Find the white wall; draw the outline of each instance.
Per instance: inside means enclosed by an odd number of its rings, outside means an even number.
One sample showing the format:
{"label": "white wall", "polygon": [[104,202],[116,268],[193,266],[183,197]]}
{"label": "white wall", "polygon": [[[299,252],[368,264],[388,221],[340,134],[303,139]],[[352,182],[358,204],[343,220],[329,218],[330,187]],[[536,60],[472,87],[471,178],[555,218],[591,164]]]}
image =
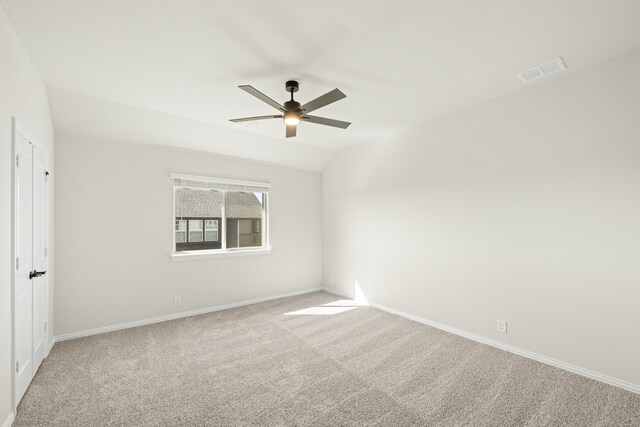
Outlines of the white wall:
{"label": "white wall", "polygon": [[[54,139],[53,129],[45,87],[2,9],[0,8],[0,174],[0,366],[0,424],[3,423],[12,410],[11,384],[12,362],[11,337],[12,333],[11,318],[11,278],[13,265],[11,240],[12,230],[11,218],[12,208],[12,134],[11,119],[13,115],[31,131],[49,151],[48,170],[53,172]],[[49,188],[49,269],[48,276],[50,293],[49,306],[49,325],[53,325],[53,219],[53,181],[56,174],[52,173]],[[49,328],[49,339],[52,339],[53,328]]]}
{"label": "white wall", "polygon": [[[321,174],[198,153],[138,145],[95,141],[56,135],[56,160],[57,184],[55,230],[58,241],[56,260],[57,283],[55,296],[56,335],[63,334],[184,311],[297,291],[322,286]],[[271,181],[270,204],[270,233],[273,250],[270,254],[186,261],[169,260],[173,229],[172,203],[173,191],[169,172]],[[182,296],[182,306],[173,307],[174,296]]]}
{"label": "white wall", "polygon": [[[339,153],[323,174],[324,236],[324,281],[327,286],[352,294],[356,280],[369,301],[500,341],[640,385],[640,52],[599,66],[539,83],[513,94],[411,128],[401,134]],[[496,333],[496,319],[507,319],[510,332],[506,335]]]}

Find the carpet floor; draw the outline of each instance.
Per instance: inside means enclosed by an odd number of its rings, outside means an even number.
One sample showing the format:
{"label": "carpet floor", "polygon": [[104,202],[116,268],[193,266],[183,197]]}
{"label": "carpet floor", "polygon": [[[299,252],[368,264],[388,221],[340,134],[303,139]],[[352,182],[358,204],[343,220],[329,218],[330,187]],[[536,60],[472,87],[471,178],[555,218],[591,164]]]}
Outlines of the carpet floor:
{"label": "carpet floor", "polygon": [[640,426],[640,396],[369,307],[359,307],[332,295],[320,292],[57,343],[42,365],[19,406],[14,426],[348,426]]}

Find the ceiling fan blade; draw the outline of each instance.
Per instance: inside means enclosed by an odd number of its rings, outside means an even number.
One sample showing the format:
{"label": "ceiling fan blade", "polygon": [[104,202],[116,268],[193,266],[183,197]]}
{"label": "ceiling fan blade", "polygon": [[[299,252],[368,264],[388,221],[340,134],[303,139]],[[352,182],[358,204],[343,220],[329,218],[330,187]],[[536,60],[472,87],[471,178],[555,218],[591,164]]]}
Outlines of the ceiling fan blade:
{"label": "ceiling fan blade", "polygon": [[257,98],[270,105],[274,108],[278,110],[284,111],[284,106],[283,106],[266,95],[249,85],[240,85],[239,88],[243,90]]}
{"label": "ceiling fan blade", "polygon": [[296,137],[297,125],[287,125],[286,128],[286,138],[292,137]]}
{"label": "ceiling fan blade", "polygon": [[313,123],[324,125],[345,129],[349,127],[351,123],[343,121],[332,119],[322,117],[307,115],[302,116],[302,120],[307,121]]}
{"label": "ceiling fan blade", "polygon": [[230,119],[231,122],[236,122],[234,123],[240,122],[251,121],[269,119],[277,118],[281,118],[284,116],[280,115],[268,115],[266,116],[261,116],[249,117],[233,119]]}
{"label": "ceiling fan blade", "polygon": [[310,112],[323,107],[346,97],[347,96],[337,88],[309,102],[301,107],[306,113]]}

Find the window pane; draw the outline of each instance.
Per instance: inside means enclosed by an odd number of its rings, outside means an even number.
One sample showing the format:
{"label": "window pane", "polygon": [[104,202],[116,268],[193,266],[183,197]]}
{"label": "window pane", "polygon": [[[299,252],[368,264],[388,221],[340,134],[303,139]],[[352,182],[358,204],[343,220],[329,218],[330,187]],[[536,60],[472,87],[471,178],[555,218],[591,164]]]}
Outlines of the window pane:
{"label": "window pane", "polygon": [[221,249],[221,242],[219,234],[219,228],[223,207],[223,190],[200,187],[176,186],[175,191],[175,205],[176,251],[185,251]]}
{"label": "window pane", "polygon": [[190,231],[189,234],[189,241],[192,242],[202,242],[203,240],[203,238],[202,231]]}
{"label": "window pane", "polygon": [[203,240],[202,224],[203,220],[189,220],[189,242],[202,242]]}
{"label": "window pane", "polygon": [[216,220],[206,220],[205,223],[205,241],[217,241],[218,239],[218,221]]}
{"label": "window pane", "polygon": [[175,228],[176,232],[175,237],[176,243],[182,243],[186,242],[187,221],[185,220],[176,220],[175,223]]}
{"label": "window pane", "polygon": [[225,199],[226,227],[226,238],[227,248],[256,247],[262,246],[262,231],[260,226],[256,227],[254,222],[262,223],[264,202],[266,198],[265,193],[253,192],[227,191]]}
{"label": "window pane", "polygon": [[[267,219],[266,215],[268,194],[262,192],[240,191],[220,189],[188,183],[182,186],[175,181],[175,251],[192,251],[218,249],[249,248],[262,247],[266,241]],[[222,247],[224,240],[226,245]]]}

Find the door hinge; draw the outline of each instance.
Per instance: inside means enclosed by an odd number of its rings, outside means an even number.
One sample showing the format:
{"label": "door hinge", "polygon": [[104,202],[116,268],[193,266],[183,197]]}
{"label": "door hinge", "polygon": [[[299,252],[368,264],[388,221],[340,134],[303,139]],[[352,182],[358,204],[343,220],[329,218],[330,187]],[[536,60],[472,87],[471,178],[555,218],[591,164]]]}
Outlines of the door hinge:
{"label": "door hinge", "polygon": [[16,155],[16,167],[19,167],[20,165],[20,156],[18,155]]}
{"label": "door hinge", "polygon": [[16,373],[19,373],[19,361],[17,361],[16,364]]}
{"label": "door hinge", "polygon": [[48,322],[44,322],[44,332],[47,332],[48,326]]}
{"label": "door hinge", "polygon": [[20,269],[19,268],[19,257],[16,257],[16,270]]}
{"label": "door hinge", "polygon": [[44,247],[44,256],[48,256],[48,247]]}

